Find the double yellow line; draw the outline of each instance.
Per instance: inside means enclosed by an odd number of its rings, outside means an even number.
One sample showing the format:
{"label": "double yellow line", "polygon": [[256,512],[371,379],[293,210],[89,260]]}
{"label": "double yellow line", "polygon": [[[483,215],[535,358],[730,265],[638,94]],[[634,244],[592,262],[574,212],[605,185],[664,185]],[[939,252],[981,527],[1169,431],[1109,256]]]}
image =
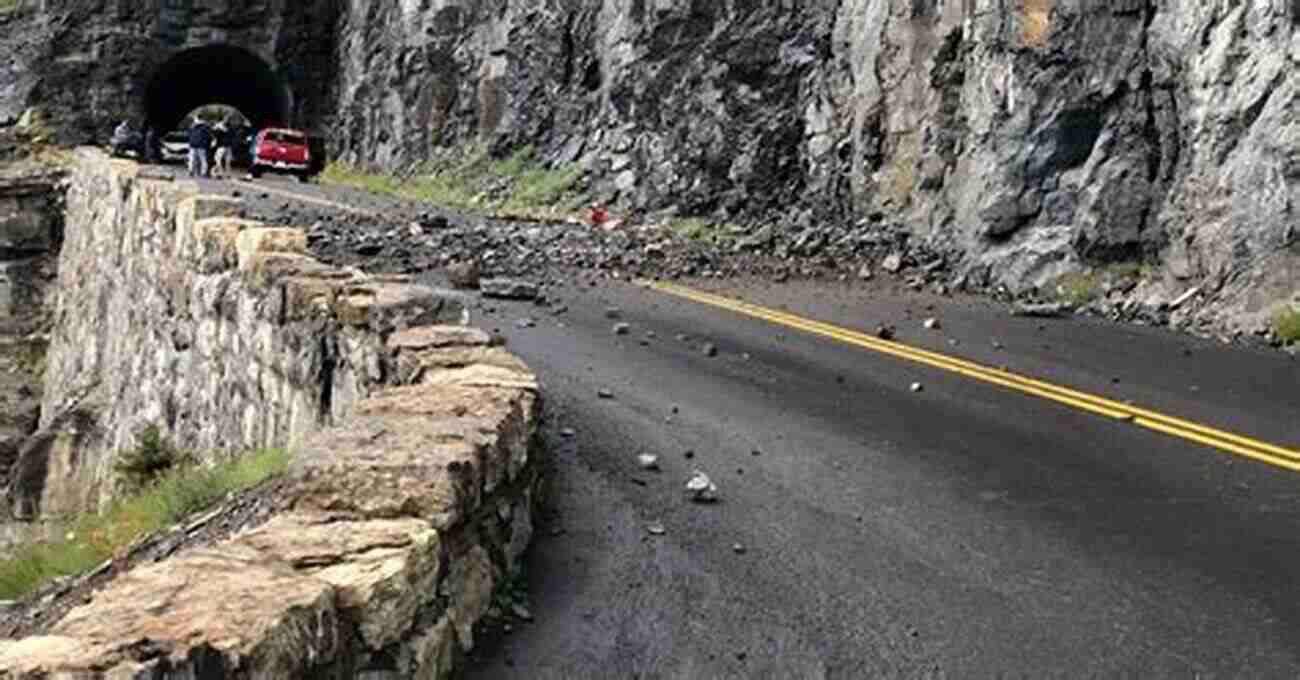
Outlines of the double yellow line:
{"label": "double yellow line", "polygon": [[863,333],[671,283],[641,280],[641,285],[656,291],[825,337],[913,362],[922,364],[1066,405],[1101,416],[1127,422],[1169,435],[1198,443],[1289,470],[1300,472],[1300,451],[1268,443],[1138,407],[950,356],[875,337]]}

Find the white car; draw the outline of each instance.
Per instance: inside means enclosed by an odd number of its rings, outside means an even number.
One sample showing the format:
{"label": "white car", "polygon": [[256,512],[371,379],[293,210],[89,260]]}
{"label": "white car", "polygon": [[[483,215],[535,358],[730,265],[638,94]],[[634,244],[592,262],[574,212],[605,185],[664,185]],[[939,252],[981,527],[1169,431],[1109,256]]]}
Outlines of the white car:
{"label": "white car", "polygon": [[184,131],[177,130],[163,136],[160,146],[160,154],[162,162],[174,162],[187,163],[189,150],[188,141],[188,134]]}

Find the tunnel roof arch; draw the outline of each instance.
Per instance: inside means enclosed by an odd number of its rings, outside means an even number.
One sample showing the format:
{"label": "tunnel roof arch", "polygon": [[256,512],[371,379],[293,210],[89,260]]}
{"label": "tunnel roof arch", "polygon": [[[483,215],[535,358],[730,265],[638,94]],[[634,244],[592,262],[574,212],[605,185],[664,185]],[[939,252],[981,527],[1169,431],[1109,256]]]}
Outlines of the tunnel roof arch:
{"label": "tunnel roof arch", "polygon": [[286,82],[269,63],[250,51],[233,45],[215,44],[180,51],[166,61],[151,78],[146,89],[145,116],[149,125],[159,129],[173,129],[180,124],[186,115],[200,106],[216,103],[228,105],[237,109],[247,117],[254,126],[261,127],[289,125],[293,107],[292,94]]}

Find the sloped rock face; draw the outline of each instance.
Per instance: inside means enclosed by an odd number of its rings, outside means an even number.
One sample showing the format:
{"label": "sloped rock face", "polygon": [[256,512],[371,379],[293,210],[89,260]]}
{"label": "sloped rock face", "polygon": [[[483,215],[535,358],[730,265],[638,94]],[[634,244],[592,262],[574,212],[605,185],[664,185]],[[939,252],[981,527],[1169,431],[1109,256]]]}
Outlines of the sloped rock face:
{"label": "sloped rock face", "polygon": [[419,327],[389,345],[411,365],[422,364],[409,385],[382,390],[358,403],[354,418],[311,435],[296,451],[295,468],[280,500],[289,511],[252,530],[213,546],[186,550],[165,561],[122,574],[40,636],[0,642],[0,678],[35,679],[62,673],[85,677],[395,678],[447,678],[474,643],[474,626],[487,611],[497,585],[514,570],[531,536],[531,515],[538,470],[532,444],[537,431],[537,381],[528,369],[488,342],[486,335],[460,327]]}
{"label": "sloped rock face", "polygon": [[353,0],[342,27],[337,143],[346,158],[388,166],[421,158],[432,145],[482,136],[503,147],[535,143],[554,161],[579,161],[592,171],[598,191],[632,208],[666,209],[782,224],[777,244],[846,256],[904,244],[944,255],[962,282],[1023,290],[1076,268],[1128,260],[1163,263],[1172,289],[1182,280],[1202,282],[1236,300],[1227,306],[1253,312],[1297,285],[1295,209],[1300,203],[1300,134],[1294,104],[1300,80],[1296,3],[1122,0],[1103,3],[1068,0],[861,0],[727,3],[570,0],[550,3],[450,0],[418,8],[373,0]]}

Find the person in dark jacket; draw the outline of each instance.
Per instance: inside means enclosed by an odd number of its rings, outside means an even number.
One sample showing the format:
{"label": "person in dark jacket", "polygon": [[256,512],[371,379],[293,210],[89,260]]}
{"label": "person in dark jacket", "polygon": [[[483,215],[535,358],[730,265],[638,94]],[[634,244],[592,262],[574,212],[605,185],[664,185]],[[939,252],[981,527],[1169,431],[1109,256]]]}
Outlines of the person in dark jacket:
{"label": "person in dark jacket", "polygon": [[146,163],[152,163],[156,162],[157,156],[157,136],[153,126],[148,126],[146,130],[144,142],[144,159]]}
{"label": "person in dark jacket", "polygon": [[208,153],[213,141],[211,131],[203,120],[196,120],[189,129],[188,138],[189,155],[188,160],[188,169],[190,177],[208,177]]}

